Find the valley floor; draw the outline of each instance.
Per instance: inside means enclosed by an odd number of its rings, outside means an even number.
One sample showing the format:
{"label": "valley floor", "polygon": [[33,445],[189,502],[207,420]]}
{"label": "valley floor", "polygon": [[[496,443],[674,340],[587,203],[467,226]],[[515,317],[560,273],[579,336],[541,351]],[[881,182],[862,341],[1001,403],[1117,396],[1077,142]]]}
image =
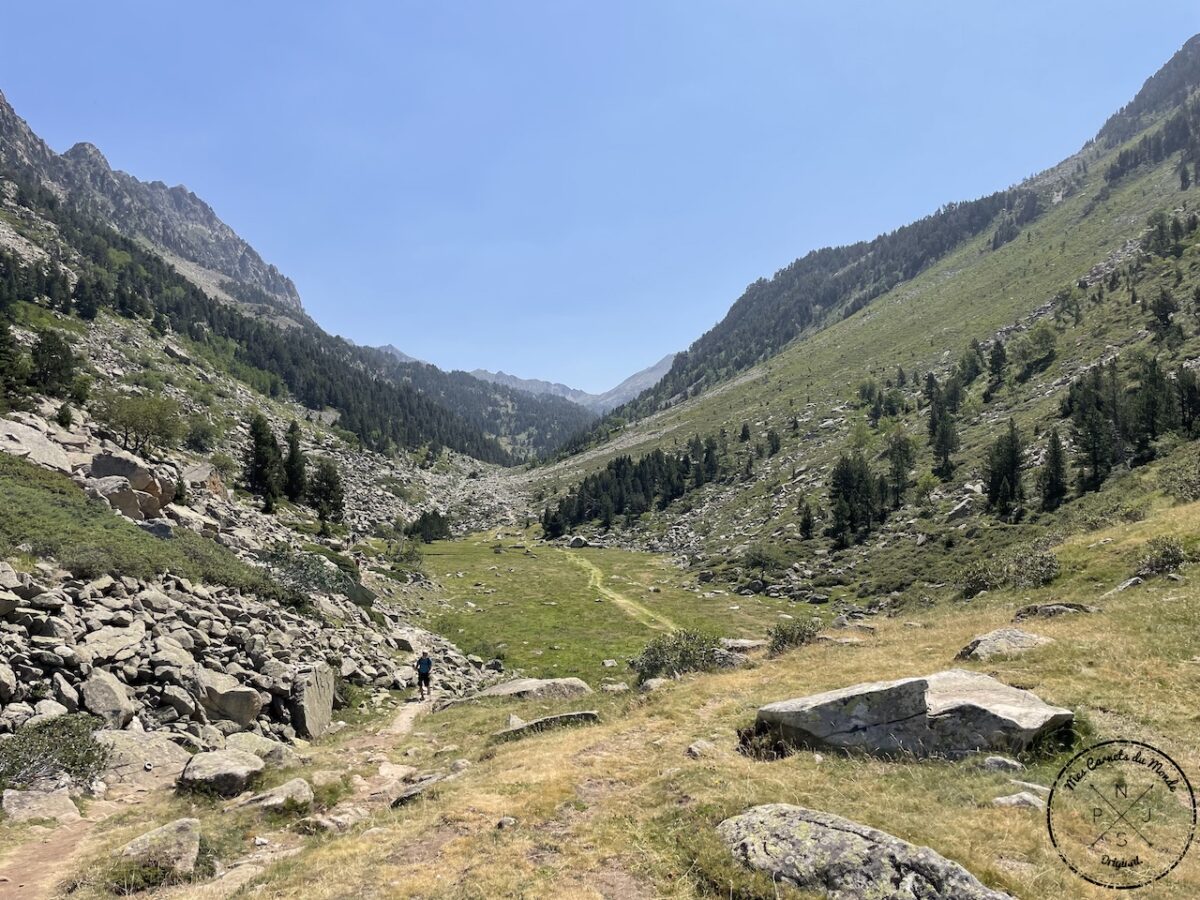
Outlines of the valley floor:
{"label": "valley floor", "polygon": [[[1194,550],[1200,505],[1158,506],[1145,520],[1074,537],[1057,549],[1063,572],[1050,586],[1032,591],[997,591],[958,605],[907,608],[862,628],[827,629],[825,640],[733,672],[686,677],[654,692],[600,693],[572,700],[499,700],[461,704],[417,717],[412,704],[376,711],[308,749],[301,767],[272,775],[276,782],[299,775],[314,781],[342,774],[340,794],[353,797],[390,765],[446,771],[454,759],[459,773],[404,807],[370,806],[368,818],[341,834],[302,838],[288,813],[266,816],[160,791],[95,824],[90,845],[73,862],[76,898],[103,895],[87,878],[111,848],[163,821],[197,816],[226,866],[255,852],[255,838],[263,835],[280,854],[266,857],[246,881],[226,882],[241,897],[367,898],[800,896],[736,866],[714,831],[715,824],[758,803],[786,802],[835,813],[936,849],[991,885],[1023,898],[1112,896],[1076,878],[1056,857],[1040,810],[995,808],[993,799],[1017,791],[1010,778],[1049,786],[1068,754],[1026,759],[1028,770],[1017,774],[986,771],[974,762],[888,761],[803,752],[776,762],[757,762],[737,752],[737,733],[764,703],[867,681],[930,673],[958,665],[982,671],[1077,712],[1088,742],[1117,737],[1146,741],[1168,752],[1188,773],[1200,773],[1195,700],[1200,684],[1200,590],[1186,567],[1180,580],[1161,578],[1103,597],[1131,574],[1148,538],[1171,534]],[[444,587],[442,599],[430,602],[432,619],[467,650],[498,652],[526,675],[581,675],[593,685],[631,679],[623,660],[669,623],[719,627],[731,637],[760,637],[780,614],[810,615],[811,606],[724,595],[705,596],[690,577],[662,558],[611,550],[561,550],[506,537],[498,554],[492,536],[434,545],[426,565]],[[1101,611],[1026,623],[1022,626],[1055,641],[1021,656],[981,663],[954,662],[956,654],[975,635],[1009,624],[1020,605],[1053,600],[1089,603]],[[600,723],[497,744],[491,737],[513,713],[525,719],[578,708],[598,710]],[[1156,899],[1200,896],[1200,856],[1194,850],[1170,876],[1138,894]],[[39,827],[0,826],[0,869],[38,845]],[[168,896],[227,896],[195,885],[174,889]],[[0,896],[40,896],[1,882]],[[693,757],[686,750],[701,739],[712,744]]]}

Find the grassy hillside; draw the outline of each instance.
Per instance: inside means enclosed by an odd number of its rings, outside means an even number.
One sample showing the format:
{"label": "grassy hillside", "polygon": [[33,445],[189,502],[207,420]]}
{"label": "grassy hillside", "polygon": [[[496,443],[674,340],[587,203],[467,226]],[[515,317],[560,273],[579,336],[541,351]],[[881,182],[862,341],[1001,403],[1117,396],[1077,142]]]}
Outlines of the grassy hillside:
{"label": "grassy hillside", "polygon": [[[790,802],[843,815],[929,846],[966,866],[985,882],[1021,897],[1107,897],[1066,870],[1047,839],[1044,814],[1036,810],[995,808],[991,800],[1018,790],[1010,778],[1049,786],[1070,751],[1026,758],[1028,769],[1016,775],[984,771],[975,762],[885,761],[802,752],[778,762],[757,762],[736,752],[736,733],[763,703],[865,681],[926,674],[958,664],[993,675],[1078,712],[1082,741],[1129,737],[1161,747],[1190,772],[1200,766],[1191,698],[1199,685],[1200,635],[1192,625],[1200,613],[1200,592],[1188,567],[1179,581],[1160,577],[1103,600],[1100,596],[1134,572],[1151,538],[1175,537],[1194,553],[1200,504],[1173,505],[1156,498],[1146,519],[1073,537],[1055,549],[1064,574],[1040,590],[995,591],[965,605],[915,609],[873,623],[873,631],[829,632],[854,642],[815,644],[733,673],[691,676],[660,692],[548,702],[498,702],[454,707],[418,721],[413,734],[388,740],[382,753],[367,738],[373,726],[357,726],[312,748],[312,760],[299,774],[328,768],[370,776],[383,760],[430,770],[460,756],[472,763],[460,777],[410,806],[379,812],[344,836],[310,840],[260,874],[248,890],[260,897],[601,897],[800,897],[734,865],[712,830],[723,819],[759,802]],[[244,854],[254,835],[271,826],[272,840],[296,843],[285,815],[260,824],[245,813],[227,814],[214,805],[173,798],[138,808],[104,826],[103,845],[116,845],[153,821],[198,814],[224,854]],[[955,664],[954,656],[974,635],[1007,624],[1024,603],[1051,600],[1099,605],[1101,612],[1024,624],[1054,642],[1018,658]],[[602,724],[497,745],[487,738],[513,712],[525,718],[570,708],[598,708]],[[514,643],[537,628],[543,641],[559,641],[561,623],[546,623],[542,594],[509,590],[513,619],[487,618],[489,640]],[[574,586],[560,556],[541,557],[520,570],[523,576],[542,580],[562,603],[592,603],[592,590]],[[434,558],[460,566],[462,583],[496,583],[493,553],[435,550]],[[1200,858],[1193,852],[1170,877],[1154,885],[1155,898],[1189,898],[1200,892]],[[605,603],[609,626],[617,633],[629,629],[626,613]],[[588,554],[605,572],[621,572],[623,559],[609,554]],[[684,749],[701,738],[715,747],[697,760]],[[679,591],[681,576],[662,569],[657,575]],[[496,830],[502,815],[516,818],[515,827]]]}
{"label": "grassy hillside", "polygon": [[[918,450],[910,481],[929,471],[934,460],[925,436],[927,415],[913,377],[932,372],[944,379],[971,343],[1001,336],[1011,351],[1036,321],[1053,325],[1057,350],[1049,366],[1024,382],[1012,377],[987,400],[984,377],[967,390],[960,417],[961,447],[954,476],[924,508],[910,500],[866,550],[886,552],[889,532],[904,544],[891,557],[863,559],[863,547],[845,554],[862,571],[887,571],[898,555],[906,568],[929,565],[928,582],[941,582],[979,553],[1071,526],[1071,504],[1057,516],[1030,516],[1019,530],[1000,527],[994,517],[971,516],[966,531],[944,520],[963,483],[981,477],[984,450],[1013,418],[1037,460],[1050,426],[1058,425],[1069,438],[1070,426],[1060,418],[1059,406],[1070,380],[1097,361],[1119,353],[1125,361],[1144,351],[1171,368],[1200,354],[1193,292],[1200,283],[1200,250],[1191,236],[1178,259],[1142,253],[1138,248],[1152,213],[1186,211],[1200,198],[1200,189],[1181,190],[1174,159],[1142,168],[1111,185],[1102,174],[1122,148],[1095,145],[1041,178],[1064,191],[1060,200],[1016,239],[994,250],[988,236],[979,237],[843,321],[791,343],[782,353],[703,395],[624,427],[605,443],[536,472],[534,482],[549,505],[580,479],[622,453],[637,457],[654,448],[678,452],[693,435],[727,434],[733,458],[729,476],[637,521],[633,536],[662,539],[673,525],[694,533],[691,541],[676,545],[698,557],[735,558],[752,541],[780,543],[793,560],[828,569],[828,540],[798,541],[799,504],[806,498],[818,507],[818,527],[827,523],[828,472],[837,455],[857,446],[880,469],[885,431],[898,424],[914,438]],[[867,427],[869,409],[858,400],[858,386],[869,379],[884,387],[902,367],[907,374],[909,411],[875,429]],[[1174,339],[1158,344],[1147,330],[1150,316],[1130,290],[1145,300],[1165,287],[1182,300]],[[753,475],[745,478],[743,463],[772,428],[781,436],[782,450],[773,457],[751,460]],[[1121,287],[1092,300],[1112,269],[1122,273]],[[936,540],[923,553],[910,553],[919,533]],[[735,439],[745,423],[751,440],[743,445]],[[940,560],[935,548],[950,549],[950,560]],[[1032,466],[1026,485],[1033,492]]]}

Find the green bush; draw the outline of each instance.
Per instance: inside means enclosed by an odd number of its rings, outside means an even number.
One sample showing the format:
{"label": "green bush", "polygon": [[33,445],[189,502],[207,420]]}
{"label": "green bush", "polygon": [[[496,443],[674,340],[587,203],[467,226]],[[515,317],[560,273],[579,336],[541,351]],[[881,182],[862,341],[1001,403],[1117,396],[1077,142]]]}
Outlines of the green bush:
{"label": "green bush", "polygon": [[993,590],[1005,587],[1028,588],[1040,587],[1050,583],[1059,575],[1061,568],[1057,557],[1049,550],[1026,547],[1019,547],[993,559],[976,561],[965,567],[959,575],[959,585],[964,598],[971,598],[986,590]]}
{"label": "green bush", "polygon": [[1157,480],[1159,488],[1166,494],[1178,502],[1192,502],[1200,499],[1200,447],[1191,444],[1186,450],[1177,453],[1159,469]]}
{"label": "green bush", "polygon": [[1142,557],[1136,574],[1144,578],[1163,575],[1177,571],[1187,560],[1187,555],[1182,545],[1177,539],[1169,537],[1157,537],[1150,540],[1147,545],[1147,553]]}
{"label": "green bush", "polygon": [[682,630],[657,637],[649,643],[641,653],[629,662],[637,674],[639,684],[660,676],[673,676],[696,671],[712,671],[719,667],[720,643],[716,636],[705,632],[686,630]]}
{"label": "green bush", "polygon": [[769,642],[768,651],[772,656],[780,654],[788,650],[811,643],[819,632],[819,627],[816,622],[798,620],[780,621],[770,628],[768,635]]}
{"label": "green bush", "polygon": [[21,789],[40,779],[52,779],[65,774],[78,784],[86,784],[99,775],[106,767],[110,751],[93,738],[93,733],[102,723],[100,719],[86,714],[72,714],[57,717],[18,729],[12,737],[0,742],[0,791],[11,788]]}

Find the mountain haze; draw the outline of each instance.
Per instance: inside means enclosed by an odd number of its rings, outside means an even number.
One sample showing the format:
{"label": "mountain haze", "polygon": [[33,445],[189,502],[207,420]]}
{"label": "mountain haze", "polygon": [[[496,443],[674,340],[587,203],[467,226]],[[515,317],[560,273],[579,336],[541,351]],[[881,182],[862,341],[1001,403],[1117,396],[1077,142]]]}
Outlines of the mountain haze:
{"label": "mountain haze", "polygon": [[470,373],[474,377],[539,395],[551,395],[565,398],[598,414],[602,414],[635,398],[645,390],[657,383],[670,367],[676,354],[669,354],[656,363],[630,376],[613,388],[601,394],[593,394],[558,383],[535,379],[527,379],[505,373],[476,369]]}

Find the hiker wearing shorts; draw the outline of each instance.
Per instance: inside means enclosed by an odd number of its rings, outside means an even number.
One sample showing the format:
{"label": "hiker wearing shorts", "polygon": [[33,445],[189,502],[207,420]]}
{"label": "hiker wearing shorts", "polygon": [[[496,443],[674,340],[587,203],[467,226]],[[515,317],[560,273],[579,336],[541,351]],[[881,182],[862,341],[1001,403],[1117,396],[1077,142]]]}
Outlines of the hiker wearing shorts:
{"label": "hiker wearing shorts", "polygon": [[427,651],[422,651],[420,658],[414,664],[418,677],[418,681],[419,695],[421,700],[426,700],[430,698],[431,694],[431,688],[430,683],[432,667],[432,660]]}

